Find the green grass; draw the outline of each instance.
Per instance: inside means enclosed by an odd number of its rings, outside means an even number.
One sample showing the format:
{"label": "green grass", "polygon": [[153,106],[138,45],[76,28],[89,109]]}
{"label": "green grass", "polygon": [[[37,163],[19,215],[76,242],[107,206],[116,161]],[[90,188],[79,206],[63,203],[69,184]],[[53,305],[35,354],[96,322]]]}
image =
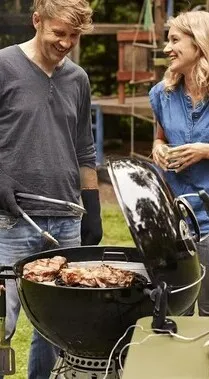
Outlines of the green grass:
{"label": "green grass", "polygon": [[12,340],[11,347],[15,350],[16,366],[16,371],[15,375],[11,376],[5,376],[5,378],[24,379],[28,378],[27,377],[27,369],[29,350],[30,343],[32,331],[32,326],[28,319],[27,318],[24,312],[21,310],[19,319],[18,320],[17,329],[15,334]]}
{"label": "green grass", "polygon": [[102,208],[103,230],[103,238],[101,242],[102,245],[113,245],[130,246],[134,246],[134,244],[127,225],[125,221],[124,217],[118,205],[106,205],[106,206]]}
{"label": "green grass", "polygon": [[[106,205],[102,208],[103,230],[103,238],[100,245],[135,246],[132,239],[127,225],[120,209],[118,205]],[[12,376],[8,376],[4,378],[27,379],[27,367],[29,350],[32,330],[32,326],[29,321],[26,317],[23,311],[21,311],[17,326],[16,332],[12,340],[12,347],[15,351],[16,359],[16,374]]]}

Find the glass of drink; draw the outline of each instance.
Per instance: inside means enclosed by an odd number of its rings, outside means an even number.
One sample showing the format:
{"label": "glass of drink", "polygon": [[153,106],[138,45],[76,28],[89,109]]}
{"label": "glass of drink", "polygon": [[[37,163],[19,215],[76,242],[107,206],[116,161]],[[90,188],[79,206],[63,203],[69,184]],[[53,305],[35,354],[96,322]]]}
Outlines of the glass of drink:
{"label": "glass of drink", "polygon": [[173,164],[173,167],[167,167],[167,171],[173,171],[175,172],[180,166],[180,164],[178,163],[175,165],[174,166],[175,162],[178,162],[179,154],[177,150],[172,150],[175,148],[179,146],[180,145],[174,144],[166,144],[167,148],[165,152],[166,160],[167,158],[168,165]]}

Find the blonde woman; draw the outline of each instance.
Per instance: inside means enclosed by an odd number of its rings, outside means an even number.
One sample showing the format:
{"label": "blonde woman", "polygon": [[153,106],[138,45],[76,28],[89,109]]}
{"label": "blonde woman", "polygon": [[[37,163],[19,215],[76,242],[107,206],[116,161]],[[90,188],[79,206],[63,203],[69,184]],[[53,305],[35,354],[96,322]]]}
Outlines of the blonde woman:
{"label": "blonde woman", "polygon": [[[164,170],[164,174],[175,195],[179,195],[195,193],[203,189],[209,193],[209,67],[209,13],[204,11],[184,12],[174,18],[170,19],[169,24],[168,41],[164,50],[170,62],[169,66],[165,73],[163,80],[152,88],[150,92],[150,100],[157,122],[157,129],[153,149],[153,161]],[[199,197],[192,196],[188,198],[192,206],[199,222],[202,237],[206,237],[209,232],[209,218]],[[209,316],[209,270],[207,270],[199,298],[199,315]],[[198,246],[201,262],[209,269],[209,238],[205,238]],[[166,146],[171,144],[172,150]]]}
{"label": "blonde woman", "polygon": [[[47,230],[58,240],[61,247],[72,247],[80,245],[97,245],[102,238],[102,227],[100,215],[100,206],[96,172],[95,151],[91,125],[91,111],[90,88],[87,75],[82,68],[75,64],[68,58],[68,54],[78,41],[82,33],[92,30],[92,11],[87,0],[34,0],[33,24],[35,31],[35,37],[23,44],[6,47],[0,51],[0,214],[6,212],[9,218],[17,218],[15,223],[4,228],[0,225],[0,264],[12,265],[18,260],[35,253],[46,250],[45,239],[20,217],[15,197],[15,191],[27,192],[72,202],[79,204],[81,196],[88,213],[82,218],[73,214],[71,210],[59,205],[28,201],[21,202],[22,207],[42,229]],[[48,379],[57,357],[57,349],[39,335],[37,331],[34,331],[30,353],[28,379]],[[14,281],[7,281],[6,288],[7,307],[6,328],[8,340],[14,334],[20,306]]]}

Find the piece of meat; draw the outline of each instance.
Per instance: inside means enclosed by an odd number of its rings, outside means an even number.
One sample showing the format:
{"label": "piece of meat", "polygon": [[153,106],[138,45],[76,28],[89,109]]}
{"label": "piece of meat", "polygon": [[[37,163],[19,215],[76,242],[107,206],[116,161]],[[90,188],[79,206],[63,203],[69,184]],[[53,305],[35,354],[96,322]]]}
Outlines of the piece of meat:
{"label": "piece of meat", "polygon": [[108,265],[102,265],[94,270],[94,274],[96,279],[99,286],[100,287],[116,287],[114,286],[123,287],[129,287],[132,283],[134,279],[135,275],[136,274],[132,272],[127,270],[121,270]]}
{"label": "piece of meat", "polygon": [[60,256],[56,256],[52,258],[50,258],[38,259],[32,262],[30,262],[24,265],[23,270],[23,274],[24,278],[33,281],[38,282],[49,281],[54,281],[62,268],[67,266],[67,259],[64,257]]}
{"label": "piece of meat", "polygon": [[86,267],[73,263],[67,263],[67,258],[60,256],[54,256],[56,257],[40,259],[27,263],[23,268],[23,275],[25,279],[37,282],[48,282],[59,281],[60,285],[75,286],[81,286],[95,288],[127,287],[131,286],[134,281],[136,274],[133,272],[126,270],[121,270],[105,264]]}
{"label": "piece of meat", "polygon": [[56,257],[50,258],[48,265],[49,267],[53,267],[59,270],[63,268],[63,267],[67,267],[67,259],[64,257],[58,256],[54,256]]}
{"label": "piece of meat", "polygon": [[23,275],[24,275],[28,272],[33,269],[38,265],[41,266],[46,267],[48,266],[49,258],[45,259],[39,259],[28,263],[24,265],[23,270]]}
{"label": "piece of meat", "polygon": [[75,286],[76,285],[81,285],[89,287],[96,287],[96,281],[94,275],[89,271],[85,268],[75,267],[75,266],[71,268],[65,268],[61,270],[60,275],[61,278],[66,284]]}
{"label": "piece of meat", "polygon": [[51,281],[55,280],[56,277],[58,272],[57,269],[55,269],[51,267],[47,267],[36,265],[35,267],[31,269],[26,273],[24,274],[24,278],[35,282]]}
{"label": "piece of meat", "polygon": [[125,270],[117,269],[107,265],[98,266],[87,268],[77,266],[77,267],[74,266],[62,269],[60,273],[60,276],[64,283],[68,285],[73,285],[71,286],[80,285],[90,287],[98,287],[102,288],[117,287],[127,287],[131,285],[134,279],[135,273]]}

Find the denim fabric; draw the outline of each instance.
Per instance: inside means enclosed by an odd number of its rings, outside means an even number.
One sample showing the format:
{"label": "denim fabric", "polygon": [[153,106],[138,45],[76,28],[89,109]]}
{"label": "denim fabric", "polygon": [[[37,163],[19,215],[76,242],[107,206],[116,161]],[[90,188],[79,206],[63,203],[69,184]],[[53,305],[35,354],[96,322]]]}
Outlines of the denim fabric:
{"label": "denim fabric", "polygon": [[[192,102],[190,97],[184,93],[182,85],[179,85],[176,90],[165,93],[162,81],[151,89],[150,94],[150,101],[157,120],[162,127],[168,143],[179,145],[198,142],[209,143],[209,100],[201,101],[193,108]],[[179,173],[171,172],[164,173],[166,181],[168,182],[175,196],[190,193],[196,193],[203,189],[209,193],[209,159],[204,159]],[[187,199],[191,204],[198,219],[202,235],[209,232],[209,218],[199,197],[188,197]]]}
{"label": "denim fabric", "polygon": [[[209,315],[209,298],[208,293],[209,295],[209,235],[204,236],[198,244],[197,242],[197,248],[199,255],[200,261],[206,269],[206,273],[201,283],[201,287],[197,302],[199,316],[203,316],[208,317]],[[186,316],[190,316],[194,315],[195,305],[195,304],[189,308],[185,314]]]}
{"label": "denim fabric", "polygon": [[[47,244],[45,239],[30,225],[24,219],[20,219],[11,229],[0,228],[0,264],[13,265],[17,260],[22,259],[32,254],[52,248]],[[28,375],[28,379],[49,379],[50,372],[54,365],[59,352],[59,349],[48,342],[34,329],[30,352]],[[48,231],[55,238],[59,241],[61,247],[74,247],[80,245],[80,218],[64,217],[33,217],[33,220],[39,225],[41,229]],[[14,280],[6,280],[6,287],[7,314],[6,319],[6,335],[9,340],[14,333],[20,309],[20,305],[15,282]]]}
{"label": "denim fabric", "polygon": [[202,316],[209,316],[209,236],[205,237],[207,238],[202,238],[202,240],[197,244],[198,254],[199,252],[200,262],[205,266],[206,270],[206,273],[204,279],[203,278],[201,285],[201,289],[198,298],[198,307],[199,315]]}

